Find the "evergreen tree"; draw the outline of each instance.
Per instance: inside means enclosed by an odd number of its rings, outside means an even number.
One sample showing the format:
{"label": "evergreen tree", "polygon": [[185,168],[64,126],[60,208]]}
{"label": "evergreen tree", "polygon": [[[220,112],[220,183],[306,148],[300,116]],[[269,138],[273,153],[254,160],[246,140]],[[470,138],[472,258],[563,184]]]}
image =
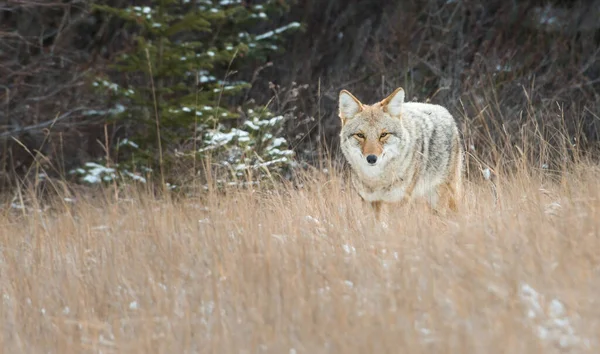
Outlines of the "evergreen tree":
{"label": "evergreen tree", "polygon": [[[269,22],[269,17],[287,10],[279,1],[267,0],[261,4],[247,5],[235,0],[152,0],[150,6],[136,6],[124,8],[96,5],[98,11],[115,16],[124,22],[128,29],[137,33],[137,44],[133,50],[121,56],[114,66],[118,73],[125,74],[126,82],[115,83],[106,77],[100,77],[93,83],[104,94],[109,93],[111,98],[119,107],[108,112],[110,118],[131,127],[134,134],[118,146],[120,153],[129,150],[128,156],[136,156],[129,165],[169,166],[175,155],[168,153],[170,146],[188,146],[197,148],[191,153],[219,153],[225,166],[233,166],[232,170],[239,176],[248,168],[273,170],[290,165],[292,155],[284,139],[275,135],[282,122],[282,117],[276,117],[265,107],[247,104],[240,108],[233,105],[234,98],[250,85],[246,82],[235,79],[235,72],[250,60],[255,61],[264,59],[270,52],[278,50],[277,44],[281,34],[300,27],[297,22],[256,35],[249,34],[250,30]],[[75,171],[84,181],[111,180],[120,169],[125,176],[135,176],[123,164],[115,166],[117,171],[104,171],[100,178],[89,178],[90,170],[99,171],[97,162]]]}

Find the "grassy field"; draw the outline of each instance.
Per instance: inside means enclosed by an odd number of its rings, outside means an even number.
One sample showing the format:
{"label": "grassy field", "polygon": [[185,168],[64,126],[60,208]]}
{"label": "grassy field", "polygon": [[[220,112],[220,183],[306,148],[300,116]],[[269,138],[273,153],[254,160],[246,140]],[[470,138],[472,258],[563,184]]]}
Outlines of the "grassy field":
{"label": "grassy field", "polygon": [[461,214],[443,218],[431,215],[425,207],[384,208],[384,224],[377,224],[372,214],[336,173],[307,179],[300,190],[282,186],[274,190],[229,190],[225,195],[210,191],[197,198],[160,198],[145,192],[107,190],[98,197],[71,196],[48,203],[37,202],[27,194],[3,205],[0,211],[0,347],[3,353],[441,353],[597,353],[600,349],[600,308],[597,303],[600,288],[600,168],[581,165],[556,182],[537,174],[499,175],[498,183],[500,203],[495,207],[488,182],[468,181]]}

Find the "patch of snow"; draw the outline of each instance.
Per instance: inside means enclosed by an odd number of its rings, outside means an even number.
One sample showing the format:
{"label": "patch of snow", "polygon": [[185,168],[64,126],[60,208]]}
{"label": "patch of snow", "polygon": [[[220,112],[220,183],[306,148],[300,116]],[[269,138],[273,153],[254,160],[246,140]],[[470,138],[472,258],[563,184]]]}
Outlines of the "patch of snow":
{"label": "patch of snow", "polygon": [[244,122],[244,125],[251,129],[255,131],[259,131],[260,129],[260,127],[255,124],[251,121],[248,120]]}
{"label": "patch of snow", "polygon": [[506,65],[500,66],[502,65],[496,65],[496,71],[510,72],[512,71],[512,67],[510,65]]}
{"label": "patch of snow", "polygon": [[282,150],[275,148],[272,148],[268,149],[268,154],[274,156],[291,156],[295,155],[294,151],[292,150]]}
{"label": "patch of snow", "polygon": [[287,144],[287,143],[286,139],[281,137],[277,137],[271,142],[270,147],[271,148],[276,148],[281,146],[282,145]]}
{"label": "patch of snow", "polygon": [[93,162],[88,162],[84,165],[90,169],[84,171],[85,175],[81,180],[92,184],[99,183],[103,180],[106,181],[110,181],[116,177],[115,170],[112,168],[108,168]]}
{"label": "patch of snow", "polygon": [[151,19],[151,14],[152,10],[150,7],[146,6],[142,7],[138,6],[134,6],[133,9],[136,12],[141,14],[145,14],[147,19]]}
{"label": "patch of snow", "polygon": [[539,338],[557,343],[560,347],[564,349],[577,346],[583,346],[589,349],[589,340],[583,339],[576,335],[570,320],[567,316],[565,308],[561,301],[557,299],[551,300],[546,311],[544,307],[545,300],[544,296],[539,294],[534,288],[527,284],[522,284],[519,290],[519,296],[526,310],[527,317],[534,322],[534,328]]}
{"label": "patch of snow", "polygon": [[[100,83],[105,87],[115,92],[119,89],[119,85],[115,83],[110,82],[105,80],[102,80]],[[99,86],[98,82],[94,82],[94,86]]]}
{"label": "patch of snow", "polygon": [[139,148],[138,144],[126,138],[121,141],[120,140],[119,146],[121,146],[128,145],[137,149],[138,148]]}
{"label": "patch of snow", "polygon": [[121,104],[116,104],[114,108],[111,108],[107,110],[87,110],[82,113],[83,115],[88,116],[93,115],[97,115],[112,114],[112,115],[121,113],[125,111],[125,107]]}
{"label": "patch of snow", "polygon": [[545,208],[544,213],[548,215],[557,215],[558,211],[562,208],[561,204],[557,202],[553,202],[545,206]]}
{"label": "patch of snow", "polygon": [[143,177],[137,174],[135,174],[127,170],[124,170],[123,173],[135,181],[138,181],[142,183],[146,183],[146,178]]}
{"label": "patch of snow", "polygon": [[256,40],[261,40],[272,37],[276,34],[278,34],[293,28],[298,28],[301,26],[299,22],[292,22],[289,24],[276,29],[262,34],[255,37]]}
{"label": "patch of snow", "polygon": [[204,317],[208,316],[212,314],[215,308],[215,306],[214,302],[210,301],[209,301],[206,303],[205,304],[203,300],[200,305],[200,311]]}
{"label": "patch of snow", "polygon": [[316,218],[312,216],[308,215],[306,217],[305,215],[305,220],[306,220],[315,224],[318,225],[320,224],[320,221]]}
{"label": "patch of snow", "polygon": [[275,159],[273,160],[258,164],[251,166],[255,169],[267,167],[273,165],[280,163],[284,163],[289,161],[286,157],[282,157],[282,158]]}
{"label": "patch of snow", "polygon": [[325,287],[320,288],[316,291],[321,295],[324,295],[329,293],[330,292],[330,288],[329,286],[325,286]]}
{"label": "patch of snow", "polygon": [[248,132],[234,128],[228,133],[225,133],[217,131],[207,132],[207,143],[208,147],[200,150],[201,152],[221,146],[222,146],[230,142],[236,138],[240,141],[249,141],[250,137]]}
{"label": "patch of snow", "polygon": [[266,124],[264,125],[273,126],[274,126],[282,121],[284,117],[282,116],[277,116],[268,120]]}
{"label": "patch of snow", "polygon": [[114,108],[108,110],[108,113],[113,114],[121,113],[125,111],[125,107],[124,106],[120,104],[116,104]]}
{"label": "patch of snow", "polygon": [[356,250],[354,246],[346,244],[345,244],[343,245],[342,246],[343,250],[348,254],[352,254],[356,253]]}
{"label": "patch of snow", "polygon": [[491,176],[491,170],[488,168],[487,168],[483,170],[483,175],[486,180],[490,180]]}
{"label": "patch of snow", "polygon": [[553,9],[550,5],[548,5],[543,9],[537,8],[536,10],[539,14],[539,20],[540,24],[545,25],[550,25],[555,24],[558,20],[556,16],[552,16],[551,14]]}

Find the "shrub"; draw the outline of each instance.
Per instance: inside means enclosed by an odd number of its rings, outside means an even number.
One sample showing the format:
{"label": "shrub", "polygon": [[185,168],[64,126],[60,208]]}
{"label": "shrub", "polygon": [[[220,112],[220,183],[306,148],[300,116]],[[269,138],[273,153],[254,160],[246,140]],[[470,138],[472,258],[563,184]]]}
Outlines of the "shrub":
{"label": "shrub", "polygon": [[[108,158],[121,160],[112,167],[118,169],[106,175],[129,175],[128,171],[145,167],[148,172],[159,166],[162,170],[160,175],[164,182],[177,159],[197,159],[215,153],[238,173],[245,169],[258,169],[268,174],[290,164],[292,153],[288,150],[286,141],[277,135],[281,120],[266,108],[250,101],[235,105],[241,93],[252,85],[248,82],[236,78],[236,73],[246,65],[265,59],[270,52],[277,51],[282,35],[301,26],[296,22],[256,35],[250,34],[248,29],[259,27],[261,22],[269,23],[269,17],[287,10],[278,1],[266,1],[262,4],[244,6],[241,1],[223,0],[217,2],[161,0],[151,2],[151,6],[135,6],[121,8],[99,5],[95,7],[98,11],[117,18],[127,26],[133,26],[137,35],[134,49],[120,56],[112,68],[121,79],[112,82],[109,75],[96,77],[93,84],[106,98],[112,108],[117,104],[122,108],[109,111],[109,120],[123,125],[127,141],[135,144],[135,149],[117,149],[117,155]],[[83,168],[74,170],[85,182],[101,182],[111,178],[89,178],[89,169]],[[90,167],[94,172],[98,169],[97,165],[106,167],[109,162],[105,158]],[[183,146],[191,151],[181,151],[178,147]]]}

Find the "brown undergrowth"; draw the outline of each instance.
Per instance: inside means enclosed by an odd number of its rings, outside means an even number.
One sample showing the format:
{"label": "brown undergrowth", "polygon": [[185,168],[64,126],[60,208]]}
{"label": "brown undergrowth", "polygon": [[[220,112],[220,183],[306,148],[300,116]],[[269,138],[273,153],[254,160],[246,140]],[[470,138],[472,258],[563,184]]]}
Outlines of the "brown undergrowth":
{"label": "brown undergrowth", "polygon": [[234,189],[204,192],[198,197],[156,197],[145,191],[106,191],[94,197],[57,198],[47,206],[26,197],[4,205],[0,217],[0,321],[0,344],[5,353],[131,353],[399,353],[506,353],[597,352],[600,317],[596,296],[599,290],[600,169],[582,164],[568,171],[561,180],[546,178],[532,171],[498,176],[499,205],[495,206],[487,182],[468,182],[461,213],[442,219],[418,207],[384,209],[383,224],[376,224],[369,208],[363,204],[335,170],[305,178],[301,187],[282,187],[266,190]]}

